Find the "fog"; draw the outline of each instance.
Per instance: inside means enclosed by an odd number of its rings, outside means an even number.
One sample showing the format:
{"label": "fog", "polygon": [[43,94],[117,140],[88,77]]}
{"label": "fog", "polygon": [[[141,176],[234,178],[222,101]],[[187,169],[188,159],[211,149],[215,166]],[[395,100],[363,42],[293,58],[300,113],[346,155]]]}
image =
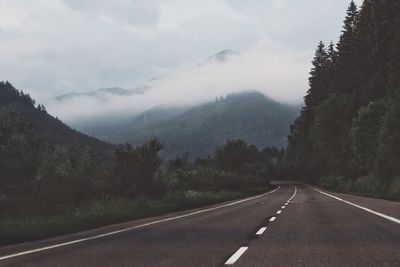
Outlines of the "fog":
{"label": "fog", "polygon": [[[49,112],[68,122],[84,121],[95,117],[132,115],[157,105],[191,105],[211,100],[218,96],[249,89],[258,90],[279,101],[290,103],[299,103],[307,89],[308,72],[315,48],[320,40],[327,42],[338,40],[345,13],[350,0],[205,0],[112,0],[0,0],[0,79],[9,81],[17,88],[31,94],[38,102],[46,105]],[[109,96],[105,99],[82,98],[56,105],[51,99],[64,93],[86,92],[118,86],[125,88],[134,88],[143,85],[152,86],[150,91],[141,96],[123,97]],[[226,48],[243,53],[223,64],[203,62],[210,56]],[[157,81],[146,82],[153,77],[163,77]]]}
{"label": "fog", "polygon": [[132,116],[157,106],[191,106],[214,100],[217,97],[224,96],[228,94],[251,90],[256,90],[277,101],[294,105],[300,103],[307,87],[307,74],[309,66],[303,63],[308,60],[308,53],[299,53],[295,54],[291,51],[274,49],[270,47],[267,40],[263,40],[253,47],[236,55],[228,56],[225,61],[213,60],[205,60],[197,63],[181,65],[164,71],[163,77],[150,81],[145,85],[150,87],[144,94],[136,95],[117,95],[107,94],[101,98],[83,96],[71,98],[64,101],[48,101],[47,106],[48,111],[69,123],[74,123],[102,117],[119,117]]}

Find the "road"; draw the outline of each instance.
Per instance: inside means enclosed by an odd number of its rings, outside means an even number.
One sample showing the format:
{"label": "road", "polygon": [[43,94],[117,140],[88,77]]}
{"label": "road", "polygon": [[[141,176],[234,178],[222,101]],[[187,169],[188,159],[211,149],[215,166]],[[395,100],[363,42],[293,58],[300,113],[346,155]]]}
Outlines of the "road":
{"label": "road", "polygon": [[42,241],[4,247],[0,248],[0,266],[169,266],[333,266],[400,266],[400,203],[331,193],[304,185],[286,184],[264,195],[238,201],[234,201],[196,210],[177,213],[105,227],[77,234]]}

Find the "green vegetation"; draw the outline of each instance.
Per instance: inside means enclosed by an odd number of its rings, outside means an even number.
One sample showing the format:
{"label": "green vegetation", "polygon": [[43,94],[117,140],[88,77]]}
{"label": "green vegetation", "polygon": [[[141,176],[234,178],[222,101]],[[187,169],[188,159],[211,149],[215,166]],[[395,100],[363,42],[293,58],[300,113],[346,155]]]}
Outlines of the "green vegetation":
{"label": "green vegetation", "polygon": [[305,98],[305,106],[291,128],[288,146],[280,167],[281,175],[287,177],[295,177],[307,182],[318,183],[334,190],[400,200],[399,180],[400,170],[400,100],[400,2],[396,0],[378,1],[365,1],[359,10],[353,1],[349,7],[339,42],[336,46],[332,44],[327,48],[321,41],[317,49],[310,74],[310,88]]}
{"label": "green vegetation", "polygon": [[[275,148],[258,149],[266,142],[279,142],[293,112],[254,93],[235,95],[189,110],[174,110],[173,120],[155,115],[149,120],[155,122],[138,127],[153,127],[136,146],[129,144],[114,146],[76,132],[48,114],[42,105],[36,105],[29,95],[16,90],[7,81],[0,84],[0,243],[10,243],[76,231],[102,225],[215,203],[269,189],[269,180],[276,177],[295,179],[324,186],[329,189],[391,199],[400,200],[400,3],[396,0],[365,1],[360,11],[352,1],[348,10],[340,40],[336,47],[333,43],[326,47],[322,42],[318,45],[309,79],[310,85],[301,114],[291,127],[286,151]],[[159,156],[165,147],[175,148],[175,154],[183,156],[163,162]],[[202,155],[210,155],[210,148],[218,146],[211,157],[195,160],[185,152],[192,149]],[[166,143],[147,138],[161,133]],[[237,138],[230,138],[229,132],[237,132]],[[246,138],[254,145],[247,145]],[[248,132],[255,132],[250,138]]]}
{"label": "green vegetation", "polygon": [[0,83],[0,239],[3,244],[35,239],[86,229],[97,226],[150,216],[183,209],[198,207],[261,192],[270,189],[269,178],[275,175],[275,166],[283,154],[276,148],[268,148],[262,151],[239,140],[231,141],[217,148],[213,157],[191,161],[187,157],[177,158],[164,163],[158,155],[165,146],[156,139],[152,139],[138,146],[128,144],[113,146],[76,132],[48,114],[42,105],[35,106],[34,101],[27,95],[14,89],[10,83]]}
{"label": "green vegetation", "polygon": [[108,129],[91,129],[90,132],[103,139],[112,142],[129,142],[133,144],[142,144],[151,138],[156,137],[166,144],[161,154],[162,158],[171,159],[189,153],[192,160],[206,157],[212,154],[215,148],[229,140],[239,139],[260,148],[275,146],[282,148],[287,144],[287,135],[289,131],[289,126],[299,113],[300,108],[279,103],[266,97],[262,93],[250,91],[242,93],[232,94],[225,97],[221,97],[212,102],[190,108],[178,108],[158,107],[145,112],[128,124]]}
{"label": "green vegetation", "polygon": [[148,199],[144,198],[132,199],[113,199],[91,202],[78,207],[65,210],[61,215],[47,216],[7,217],[0,219],[0,245],[39,239],[81,231],[87,229],[137,219],[165,214],[171,212],[200,207],[264,192],[269,188],[255,188],[240,192],[223,191],[217,192],[203,192],[189,191],[171,194],[159,199]]}

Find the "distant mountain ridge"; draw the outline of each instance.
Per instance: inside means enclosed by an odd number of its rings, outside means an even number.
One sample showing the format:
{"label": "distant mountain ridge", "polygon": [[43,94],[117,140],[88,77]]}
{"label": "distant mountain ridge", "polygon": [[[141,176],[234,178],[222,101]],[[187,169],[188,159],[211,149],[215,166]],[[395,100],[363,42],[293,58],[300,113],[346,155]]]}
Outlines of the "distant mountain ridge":
{"label": "distant mountain ridge", "polygon": [[[123,96],[140,95],[146,92],[151,89],[151,83],[157,80],[163,79],[161,77],[156,77],[149,80],[145,84],[132,89],[128,89],[120,87],[102,88],[93,91],[85,92],[78,92],[68,93],[55,97],[54,100],[61,102],[70,100],[76,98],[84,97],[99,98],[107,99],[107,97],[113,96]],[[214,55],[209,57],[205,63],[219,62],[223,63],[232,58],[236,56],[240,56],[242,54],[239,52],[227,49],[219,52]]]}
{"label": "distant mountain ridge", "polygon": [[[279,103],[256,91],[248,91],[241,93],[232,94],[225,97],[219,97],[216,101],[203,104],[185,107],[169,107],[160,105],[151,107],[141,113],[132,114],[122,112],[118,115],[104,114],[86,119],[81,118],[70,123],[84,132],[105,141],[116,143],[130,142],[137,145],[145,142],[149,139],[155,137],[165,143],[164,158],[176,157],[188,153],[194,158],[210,156],[216,147],[231,139],[241,139],[260,148],[268,146],[284,147],[286,143],[290,125],[299,112],[300,107],[294,107]],[[151,79],[143,86],[133,89],[126,89],[118,87],[101,89],[85,93],[76,93],[64,95],[56,98],[55,105],[64,102],[68,105],[67,101],[86,97],[99,100],[98,103],[104,103],[115,97],[129,101],[140,95],[151,91],[155,79]],[[241,56],[240,52],[228,49],[219,52],[209,58],[198,66],[210,64],[224,64],[228,61]],[[155,80],[163,80],[162,76]]]}
{"label": "distant mountain ridge", "polygon": [[54,99],[57,101],[63,101],[70,100],[74,98],[87,97],[102,98],[106,98],[114,95],[117,96],[128,96],[136,94],[140,95],[141,94],[145,93],[149,88],[148,86],[141,86],[143,87],[139,87],[132,89],[126,89],[119,87],[105,88],[101,88],[90,92],[74,93],[69,93],[55,97]]}
{"label": "distant mountain ridge", "polygon": [[91,133],[97,137],[110,142],[130,142],[134,144],[140,144],[153,137],[157,137],[165,143],[164,157],[171,158],[187,153],[195,159],[211,155],[216,147],[231,139],[241,139],[260,148],[271,146],[282,147],[286,145],[287,135],[289,131],[289,127],[293,120],[298,114],[298,108],[279,103],[266,97],[261,93],[254,91],[234,94],[219,98],[215,101],[189,108],[178,108],[158,107],[147,111],[136,117],[128,124],[112,128],[92,129]]}
{"label": "distant mountain ridge", "polygon": [[0,82],[0,122],[0,126],[4,128],[2,134],[13,131],[18,132],[22,126],[30,128],[30,133],[24,136],[20,133],[18,138],[16,134],[12,134],[10,138],[17,138],[22,140],[25,138],[30,138],[34,135],[38,137],[37,145],[43,149],[53,148],[58,145],[62,145],[67,144],[80,150],[82,150],[86,147],[90,148],[102,154],[109,154],[112,150],[112,145],[81,133],[69,127],[61,121],[47,113],[43,105],[35,106],[35,102],[29,95],[16,90],[9,82]]}
{"label": "distant mountain ridge", "polygon": [[208,58],[207,62],[225,62],[231,58],[236,57],[234,56],[239,56],[242,54],[239,52],[235,51],[227,49],[228,50],[225,50],[221,51],[214,55]]}

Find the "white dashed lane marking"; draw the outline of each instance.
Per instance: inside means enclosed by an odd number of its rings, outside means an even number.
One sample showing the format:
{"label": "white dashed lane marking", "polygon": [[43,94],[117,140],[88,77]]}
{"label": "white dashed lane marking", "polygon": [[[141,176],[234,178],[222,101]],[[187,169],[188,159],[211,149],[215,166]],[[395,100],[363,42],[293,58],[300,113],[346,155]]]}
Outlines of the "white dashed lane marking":
{"label": "white dashed lane marking", "polygon": [[225,265],[233,265],[245,252],[248,248],[249,247],[240,247],[225,263]]}
{"label": "white dashed lane marking", "polygon": [[0,256],[0,261],[12,258],[23,256],[29,254],[50,250],[79,243],[85,242],[98,239],[105,237],[114,235],[138,229],[153,225],[185,218],[196,215],[224,208],[233,206],[256,199],[266,196],[280,190],[280,185],[277,188],[269,192],[260,195],[247,198],[226,204],[224,204],[217,206],[196,211],[177,216],[149,222],[147,223],[122,229],[101,234],[87,237],[70,241],[34,249],[20,252],[3,256]]}
{"label": "white dashed lane marking", "polygon": [[[232,265],[245,253],[248,248],[248,246],[242,246],[244,247],[240,247],[225,263],[225,265]],[[293,194],[290,198],[285,204],[285,205],[280,208],[283,209],[290,203],[290,202],[295,196],[297,193],[297,188],[295,185],[295,190]],[[262,235],[267,229],[267,227],[261,227],[256,233],[256,235]],[[269,222],[274,222],[277,218],[278,217],[274,216],[269,219]],[[275,213],[278,215],[282,213],[282,210],[279,210]]]}
{"label": "white dashed lane marking", "polygon": [[266,231],[267,227],[263,227],[261,228],[257,231],[256,235],[261,235]]}

